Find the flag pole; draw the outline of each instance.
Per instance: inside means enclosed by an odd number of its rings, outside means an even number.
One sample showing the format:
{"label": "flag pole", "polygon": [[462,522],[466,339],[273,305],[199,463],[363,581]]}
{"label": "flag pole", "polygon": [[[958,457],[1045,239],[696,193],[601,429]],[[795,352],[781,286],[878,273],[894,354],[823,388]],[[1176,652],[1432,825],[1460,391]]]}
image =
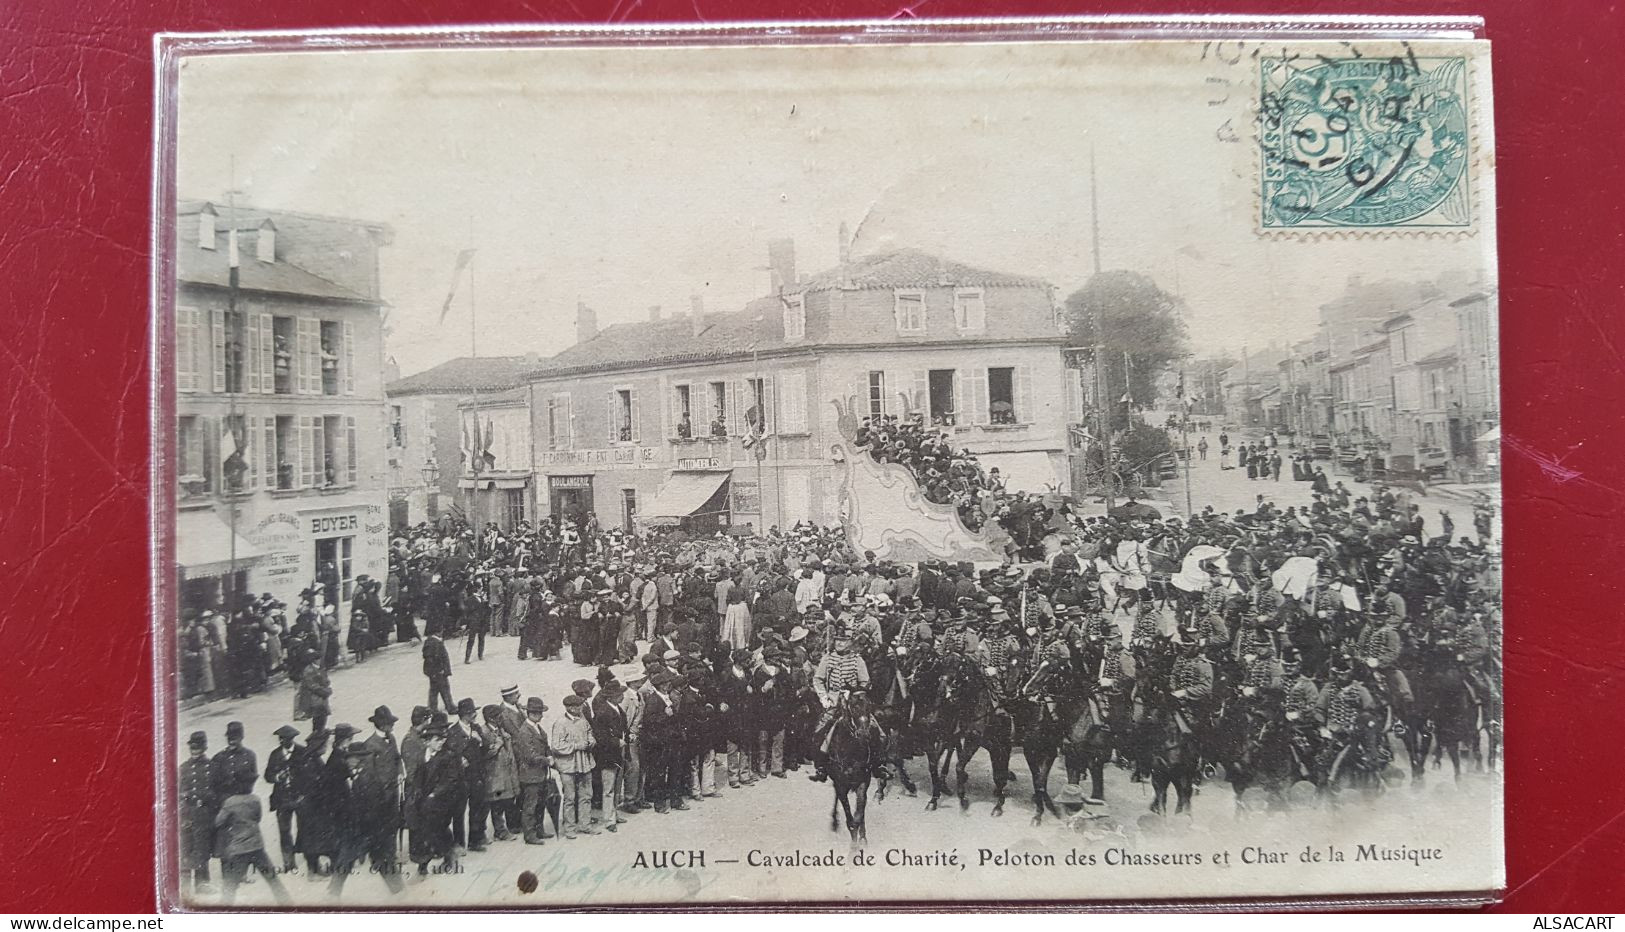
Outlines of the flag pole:
{"label": "flag pole", "polygon": [[[228,210],[228,303],[226,323],[228,329],[236,319],[240,284],[237,218],[235,211],[235,155],[230,157],[231,188],[227,190]],[[221,466],[221,496],[227,507],[229,536],[228,549],[228,576],[222,591],[227,595],[226,609],[228,620],[235,609],[231,597],[236,595],[237,555],[237,536],[236,531],[238,508],[227,487],[227,472],[223,460]],[[228,397],[228,416],[226,429],[232,436],[234,451],[241,456],[234,432],[237,420],[236,395],[229,378],[225,385]],[[240,380],[242,376],[240,362],[230,374]]]}
{"label": "flag pole", "polygon": [[471,255],[468,265],[470,305],[470,342],[474,373],[471,380],[473,433],[470,454],[470,466],[476,478],[474,485],[469,491],[469,514],[475,540],[475,553],[479,553],[483,538],[482,529],[479,519],[479,492],[477,478],[481,470],[483,453],[482,444],[482,429],[479,419],[479,407],[477,333],[477,309],[475,279],[475,255]]}

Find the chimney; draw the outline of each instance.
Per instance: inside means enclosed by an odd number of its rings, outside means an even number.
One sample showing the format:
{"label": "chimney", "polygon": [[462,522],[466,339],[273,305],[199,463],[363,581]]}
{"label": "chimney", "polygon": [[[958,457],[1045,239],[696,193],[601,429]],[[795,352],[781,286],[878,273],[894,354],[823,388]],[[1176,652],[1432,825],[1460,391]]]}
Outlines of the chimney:
{"label": "chimney", "polygon": [[659,322],[662,318],[662,309],[660,305],[653,305],[649,307],[649,318],[650,322]]}
{"label": "chimney", "polygon": [[217,234],[217,213],[211,204],[204,204],[199,213],[199,247],[213,251],[217,248],[216,238]]}
{"label": "chimney", "polygon": [[691,331],[693,336],[698,337],[704,328],[704,311],[703,298],[698,293],[690,295],[691,313]]}
{"label": "chimney", "polygon": [[795,264],[795,248],[793,239],[775,239],[768,242],[768,254],[771,277],[771,291],[775,294],[782,294],[785,289],[797,283]]}
{"label": "chimney", "polygon": [[598,329],[596,313],[583,302],[578,301],[576,320],[577,343],[585,343],[590,341],[598,335]]}
{"label": "chimney", "polygon": [[271,263],[275,261],[276,228],[273,222],[268,217],[259,227],[256,242],[256,257],[260,262]]}

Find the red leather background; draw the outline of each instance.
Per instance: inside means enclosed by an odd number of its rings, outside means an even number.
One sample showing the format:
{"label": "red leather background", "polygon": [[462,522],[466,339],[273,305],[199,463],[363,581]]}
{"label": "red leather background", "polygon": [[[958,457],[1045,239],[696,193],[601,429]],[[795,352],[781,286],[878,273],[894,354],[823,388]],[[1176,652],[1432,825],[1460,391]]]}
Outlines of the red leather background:
{"label": "red leather background", "polygon": [[[0,317],[0,639],[6,699],[0,710],[0,911],[144,911],[154,905],[152,730],[148,581],[148,243],[154,31],[493,22],[714,21],[736,19],[1048,14],[1120,11],[1097,2],[912,0],[902,8],[876,0],[564,0],[561,4],[522,0],[282,0],[266,4],[235,0],[89,0],[83,3],[10,4],[0,36],[0,276],[8,296]],[[1625,613],[1620,606],[1625,564],[1625,416],[1625,190],[1618,88],[1625,86],[1625,12],[1618,5],[1571,0],[1439,2],[1429,12],[1485,15],[1494,42],[1505,394],[1509,910],[1592,911],[1625,907]],[[1135,13],[1420,13],[1423,8],[1390,0],[1362,5],[1223,0],[1212,4],[1149,2]]]}

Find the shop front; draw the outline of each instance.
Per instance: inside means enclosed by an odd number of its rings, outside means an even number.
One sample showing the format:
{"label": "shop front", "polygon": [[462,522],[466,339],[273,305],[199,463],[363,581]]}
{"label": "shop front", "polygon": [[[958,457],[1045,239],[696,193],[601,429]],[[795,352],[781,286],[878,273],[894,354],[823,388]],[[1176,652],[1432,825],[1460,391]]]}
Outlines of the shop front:
{"label": "shop front", "polygon": [[651,501],[637,514],[637,520],[645,527],[677,526],[692,533],[711,533],[729,525],[732,501],[730,485],[733,470],[674,470]]}
{"label": "shop front", "polygon": [[264,559],[266,553],[234,530],[210,508],[179,512],[176,536],[176,556],[179,604],[183,614],[226,609],[234,596],[249,593],[249,571]]}
{"label": "shop front", "polygon": [[559,523],[568,522],[578,525],[584,523],[594,510],[594,476],[590,474],[575,475],[548,475],[549,514]]}
{"label": "shop front", "polygon": [[292,606],[297,603],[301,590],[314,586],[326,602],[340,606],[341,611],[354,596],[356,579],[364,575],[376,579],[386,578],[389,516],[386,502],[274,511],[253,523],[243,533],[262,554],[253,567],[248,581],[253,592],[267,592]]}

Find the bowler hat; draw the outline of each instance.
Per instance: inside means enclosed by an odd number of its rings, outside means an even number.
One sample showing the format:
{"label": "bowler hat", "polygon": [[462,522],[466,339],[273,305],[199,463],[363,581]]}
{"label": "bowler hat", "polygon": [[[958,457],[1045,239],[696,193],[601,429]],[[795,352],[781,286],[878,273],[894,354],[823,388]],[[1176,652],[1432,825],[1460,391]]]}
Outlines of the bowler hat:
{"label": "bowler hat", "polygon": [[563,698],[563,705],[568,709],[578,709],[585,704],[585,700],[580,694],[571,694]]}
{"label": "bowler hat", "polygon": [[410,717],[411,724],[414,726],[420,725],[429,720],[430,716],[430,712],[427,706],[418,705],[413,708]]}
{"label": "bowler hat", "polygon": [[459,716],[476,714],[477,710],[477,706],[472,698],[465,697],[458,702],[455,713]]}
{"label": "bowler hat", "polygon": [[590,696],[596,685],[592,681],[585,679],[579,679],[572,682],[571,687],[572,693],[578,696]]}
{"label": "bowler hat", "polygon": [[399,719],[393,714],[387,705],[380,705],[375,710],[368,720],[376,725],[388,724],[392,724]]}
{"label": "bowler hat", "polygon": [[541,713],[545,713],[548,708],[542,698],[538,696],[531,696],[527,701],[526,707],[528,712]]}
{"label": "bowler hat", "polygon": [[341,740],[348,737],[352,737],[359,733],[358,729],[347,723],[340,723],[333,727],[332,732],[335,740]]}

